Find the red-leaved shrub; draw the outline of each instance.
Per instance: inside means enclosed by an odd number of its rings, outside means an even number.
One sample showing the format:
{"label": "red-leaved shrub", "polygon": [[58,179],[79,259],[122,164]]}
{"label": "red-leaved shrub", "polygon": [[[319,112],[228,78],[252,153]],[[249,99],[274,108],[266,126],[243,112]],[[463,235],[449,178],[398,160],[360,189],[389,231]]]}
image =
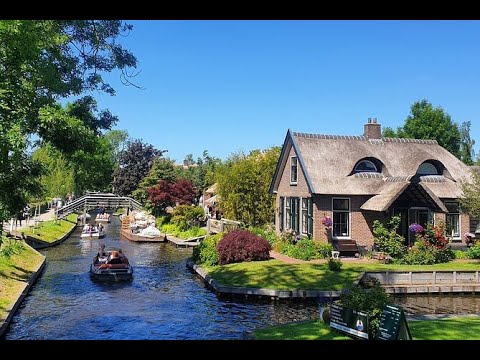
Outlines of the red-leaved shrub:
{"label": "red-leaved shrub", "polygon": [[247,230],[242,230],[234,230],[226,234],[216,247],[219,254],[219,264],[223,265],[224,264],[241,262],[246,261],[250,261],[269,260],[269,251],[271,250],[271,246],[268,241]]}

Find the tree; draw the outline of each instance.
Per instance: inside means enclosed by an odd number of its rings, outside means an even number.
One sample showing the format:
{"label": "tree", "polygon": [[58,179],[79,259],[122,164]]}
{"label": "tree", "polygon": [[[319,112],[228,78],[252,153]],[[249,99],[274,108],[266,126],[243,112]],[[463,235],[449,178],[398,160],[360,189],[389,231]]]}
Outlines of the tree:
{"label": "tree", "polygon": [[472,171],[472,182],[462,182],[461,187],[462,187],[463,195],[459,200],[462,211],[467,214],[474,218],[479,219],[480,217],[480,172],[476,171]]}
{"label": "tree", "polygon": [[170,206],[181,205],[189,205],[193,203],[196,192],[192,183],[186,179],[180,177],[175,183],[171,183],[166,180],[160,180],[158,184],[148,189],[148,200],[152,205],[154,210],[161,213],[165,212],[165,209]]}
{"label": "tree", "polygon": [[[89,140],[97,127],[93,122],[83,122],[55,103],[62,98],[78,96],[85,91],[100,90],[113,95],[115,90],[102,78],[102,73],[118,69],[121,73],[121,79],[127,85],[132,84],[129,79],[135,74],[128,72],[136,67],[136,59],[132,53],[122,48],[116,38],[132,29],[131,25],[115,20],[0,20],[0,189],[0,206],[2,210],[0,215],[4,218],[16,212],[18,207],[23,207],[25,200],[40,189],[35,179],[39,169],[31,160],[27,154],[30,135],[34,134],[38,136],[43,144],[49,143],[63,152],[72,154],[80,148],[91,150],[95,143]],[[115,119],[104,112],[96,120],[100,121],[99,126],[109,126]]]}
{"label": "tree", "polygon": [[92,96],[86,96],[76,100],[72,103],[67,104],[67,112],[69,115],[82,120],[83,124],[97,135],[100,135],[100,130],[110,130],[112,126],[118,122],[118,117],[111,114],[109,110],[103,110],[99,112],[97,108],[97,102]]}
{"label": "tree", "polygon": [[129,135],[126,130],[108,130],[104,135],[104,136],[110,144],[113,150],[113,155],[114,161],[117,166],[119,165],[120,154],[124,149],[128,140]]}
{"label": "tree", "polygon": [[159,181],[164,180],[171,184],[177,181],[178,176],[175,165],[174,161],[168,158],[160,158],[158,157],[154,159],[153,164],[148,173],[140,182],[137,189],[133,191],[132,195],[135,199],[148,206],[146,203],[148,199],[148,189],[153,186],[159,183]]}
{"label": "tree", "polygon": [[[40,178],[40,183],[42,190],[42,198],[50,200],[58,196],[64,198],[70,193],[75,192],[74,169],[61,153],[50,145],[46,145],[34,151],[32,158],[33,160],[38,162],[42,167],[42,174]],[[37,201],[28,201],[32,203]]]}
{"label": "tree", "polygon": [[443,110],[440,106],[434,108],[432,104],[425,99],[413,103],[410,112],[403,126],[398,128],[396,134],[391,128],[384,132],[384,136],[397,135],[394,137],[422,139],[430,139],[435,140],[443,147],[460,159],[460,152],[461,136],[458,125],[452,121],[450,115]]}
{"label": "tree", "polygon": [[136,140],[128,143],[127,149],[122,152],[120,156],[120,166],[115,172],[113,185],[117,194],[124,196],[130,196],[132,193],[138,186],[140,182],[148,173],[156,157],[161,156],[161,152],[154,148],[152,145],[143,143],[142,140]]}
{"label": "tree", "polygon": [[466,121],[461,124],[460,129],[461,140],[460,147],[460,159],[467,165],[473,165],[474,163],[473,159],[475,158],[475,153],[474,148],[475,140],[471,139],[470,135],[471,121]]}
{"label": "tree", "polygon": [[248,156],[241,153],[231,155],[227,162],[217,169],[216,179],[218,184],[217,189],[220,199],[219,206],[225,216],[229,218],[243,222],[248,225],[256,226],[271,222],[274,220],[274,196],[269,193],[269,189],[270,183],[275,171],[277,162],[280,154],[280,147],[273,147],[264,151],[256,150],[252,151]]}

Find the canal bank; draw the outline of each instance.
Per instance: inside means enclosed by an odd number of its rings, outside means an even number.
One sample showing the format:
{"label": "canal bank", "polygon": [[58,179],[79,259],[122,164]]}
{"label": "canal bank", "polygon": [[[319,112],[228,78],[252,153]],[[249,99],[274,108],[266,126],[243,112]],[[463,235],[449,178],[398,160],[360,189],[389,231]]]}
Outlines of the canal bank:
{"label": "canal bank", "polygon": [[0,336],[1,339],[10,324],[16,312],[32,287],[44,269],[46,262],[46,258],[27,244],[24,244],[25,248],[23,254],[13,255],[10,259],[2,258],[0,266],[2,269],[2,278],[0,281]]}

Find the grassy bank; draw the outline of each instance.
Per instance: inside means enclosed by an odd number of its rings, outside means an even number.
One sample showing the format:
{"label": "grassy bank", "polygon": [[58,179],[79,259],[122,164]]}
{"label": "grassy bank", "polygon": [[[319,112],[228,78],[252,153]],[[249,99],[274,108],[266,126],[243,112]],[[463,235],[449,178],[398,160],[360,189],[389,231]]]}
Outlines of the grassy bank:
{"label": "grassy bank", "polygon": [[[411,334],[414,340],[476,340],[480,339],[480,317],[457,317],[447,319],[412,321],[408,322]],[[334,340],[349,339],[334,331],[324,322],[317,320],[271,327],[258,329],[254,332],[255,338],[261,340]]]}
{"label": "grassy bank", "polygon": [[8,314],[6,310],[15,302],[23,290],[26,284],[35,271],[42,262],[45,257],[25,244],[25,249],[21,254],[13,255],[10,259],[0,255],[0,321],[4,320]]}
{"label": "grassy bank", "polygon": [[31,232],[30,230],[25,230],[25,234],[33,238],[41,240],[50,243],[55,241],[61,238],[73,228],[76,224],[78,215],[76,214],[71,214],[67,216],[67,220],[50,221],[46,221],[42,223]]}
{"label": "grassy bank", "polygon": [[344,262],[341,272],[332,272],[325,263],[317,263],[287,264],[278,260],[268,260],[270,261],[248,262],[211,267],[204,267],[208,274],[221,283],[228,286],[243,287],[266,288],[282,290],[294,289],[317,290],[340,290],[354,282],[364,271],[412,271],[421,270],[428,271],[451,270],[479,270],[480,266],[479,261],[456,261],[448,263],[431,265],[402,265],[382,264],[376,261],[366,262]]}

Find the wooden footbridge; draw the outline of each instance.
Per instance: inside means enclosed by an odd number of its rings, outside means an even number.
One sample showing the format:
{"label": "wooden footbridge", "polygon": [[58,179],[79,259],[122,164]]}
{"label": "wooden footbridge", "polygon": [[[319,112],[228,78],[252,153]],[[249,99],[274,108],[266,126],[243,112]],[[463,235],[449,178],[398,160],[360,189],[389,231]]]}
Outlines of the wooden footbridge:
{"label": "wooden footbridge", "polygon": [[56,214],[57,218],[64,218],[74,212],[82,211],[85,213],[92,209],[99,208],[111,208],[115,209],[120,207],[132,210],[142,210],[142,205],[137,201],[129,197],[123,197],[110,193],[87,193],[87,194],[72,201],[60,208],[56,210]]}

